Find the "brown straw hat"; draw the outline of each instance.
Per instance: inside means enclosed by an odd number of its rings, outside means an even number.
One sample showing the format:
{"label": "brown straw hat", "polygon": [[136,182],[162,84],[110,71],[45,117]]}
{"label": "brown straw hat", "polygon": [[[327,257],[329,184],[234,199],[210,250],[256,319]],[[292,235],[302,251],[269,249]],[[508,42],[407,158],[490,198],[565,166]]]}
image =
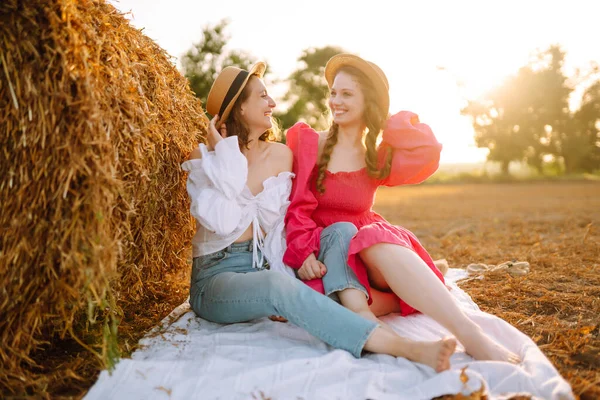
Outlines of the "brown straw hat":
{"label": "brown straw hat", "polygon": [[370,80],[374,86],[381,106],[382,106],[383,118],[386,119],[389,111],[389,83],[383,71],[375,64],[352,54],[341,53],[332,57],[327,63],[325,69],[325,77],[328,83],[330,89],[338,70],[344,66],[351,66],[363,72]]}
{"label": "brown straw hat", "polygon": [[225,122],[233,106],[252,75],[256,75],[261,78],[265,71],[267,65],[263,62],[257,62],[248,71],[232,66],[225,67],[220,73],[214,82],[208,95],[206,105],[207,112],[214,116],[218,114],[220,117],[217,124],[217,128],[221,123]]}

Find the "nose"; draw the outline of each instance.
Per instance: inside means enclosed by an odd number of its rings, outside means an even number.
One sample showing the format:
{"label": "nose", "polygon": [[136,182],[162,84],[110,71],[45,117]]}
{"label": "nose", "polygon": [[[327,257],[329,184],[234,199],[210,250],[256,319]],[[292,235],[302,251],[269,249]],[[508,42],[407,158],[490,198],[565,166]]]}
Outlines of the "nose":
{"label": "nose", "polygon": [[276,104],[274,100],[269,95],[269,101],[268,106],[271,108],[275,108],[276,106]]}
{"label": "nose", "polygon": [[330,100],[331,104],[336,105],[337,105],[341,104],[341,100],[339,96],[331,95]]}

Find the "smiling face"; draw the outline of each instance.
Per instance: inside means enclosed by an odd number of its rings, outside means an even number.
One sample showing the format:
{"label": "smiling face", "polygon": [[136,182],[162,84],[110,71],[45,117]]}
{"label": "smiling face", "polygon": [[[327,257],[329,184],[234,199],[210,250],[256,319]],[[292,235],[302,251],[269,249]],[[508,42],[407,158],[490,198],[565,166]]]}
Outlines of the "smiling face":
{"label": "smiling face", "polygon": [[276,105],[274,101],[269,95],[265,86],[261,79],[256,76],[252,76],[249,80],[242,94],[244,98],[240,107],[240,115],[248,129],[252,132],[256,131],[261,133],[269,129],[273,126],[272,119],[272,112]]}
{"label": "smiling face", "polygon": [[364,125],[365,98],[358,82],[348,72],[340,71],[335,78],[330,91],[329,104],[333,117],[333,121],[340,126],[356,125],[354,124]]}

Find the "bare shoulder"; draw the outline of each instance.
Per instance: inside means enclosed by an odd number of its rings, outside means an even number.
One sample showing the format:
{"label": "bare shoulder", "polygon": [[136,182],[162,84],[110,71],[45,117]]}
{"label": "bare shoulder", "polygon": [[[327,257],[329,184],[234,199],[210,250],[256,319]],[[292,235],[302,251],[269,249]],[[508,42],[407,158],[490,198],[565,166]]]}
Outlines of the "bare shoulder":
{"label": "bare shoulder", "polygon": [[200,147],[196,147],[191,153],[189,157],[190,161],[192,159],[200,159],[202,158],[202,154],[199,148]]}
{"label": "bare shoulder", "polygon": [[269,145],[270,155],[275,163],[276,162],[278,166],[281,171],[291,171],[293,162],[293,155],[292,151],[289,147],[284,144],[276,142],[270,142]]}

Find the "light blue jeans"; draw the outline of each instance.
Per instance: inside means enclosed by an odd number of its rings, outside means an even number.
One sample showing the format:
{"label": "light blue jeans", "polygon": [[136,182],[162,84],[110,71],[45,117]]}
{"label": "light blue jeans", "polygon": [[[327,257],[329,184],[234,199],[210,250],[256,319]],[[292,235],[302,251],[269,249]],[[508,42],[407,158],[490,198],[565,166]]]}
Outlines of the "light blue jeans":
{"label": "light blue jeans", "polygon": [[[349,351],[356,357],[360,356],[366,341],[378,325],[341,306],[327,297],[315,291],[299,280],[284,274],[263,269],[252,268],[252,241],[233,244],[218,252],[194,258],[190,292],[190,304],[197,315],[205,319],[218,323],[237,323],[274,315],[281,316],[332,346]],[[366,292],[347,265],[347,249],[351,238],[356,232],[356,228],[350,223],[337,223],[325,228],[321,236],[321,249],[319,259],[323,260],[328,269],[323,282],[329,295],[350,286]]]}

